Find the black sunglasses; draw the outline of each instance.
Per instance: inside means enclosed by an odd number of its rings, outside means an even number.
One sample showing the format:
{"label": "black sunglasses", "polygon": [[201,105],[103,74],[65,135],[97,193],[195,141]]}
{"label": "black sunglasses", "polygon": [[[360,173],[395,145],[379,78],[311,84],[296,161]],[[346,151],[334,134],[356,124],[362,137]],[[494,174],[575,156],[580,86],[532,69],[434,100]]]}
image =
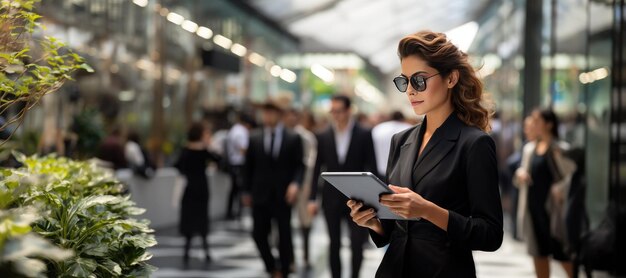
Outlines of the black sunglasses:
{"label": "black sunglasses", "polygon": [[418,92],[422,92],[426,90],[426,80],[441,73],[437,73],[427,77],[422,76],[420,71],[412,75],[408,78],[402,75],[394,78],[393,81],[397,89],[401,92],[406,92],[408,87],[408,83],[410,82],[412,87]]}

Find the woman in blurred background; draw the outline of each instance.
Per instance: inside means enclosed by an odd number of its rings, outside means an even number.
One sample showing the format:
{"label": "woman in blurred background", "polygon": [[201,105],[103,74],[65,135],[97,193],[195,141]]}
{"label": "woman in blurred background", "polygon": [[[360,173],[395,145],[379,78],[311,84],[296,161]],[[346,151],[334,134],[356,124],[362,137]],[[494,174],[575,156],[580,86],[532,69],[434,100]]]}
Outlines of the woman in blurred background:
{"label": "woman in blurred background", "polygon": [[516,173],[516,185],[527,188],[527,195],[526,200],[520,200],[527,203],[527,209],[520,212],[527,214],[522,233],[528,246],[528,252],[533,258],[536,274],[538,278],[550,277],[550,256],[559,261],[569,277],[573,277],[573,266],[566,254],[564,246],[565,242],[563,227],[560,214],[567,191],[568,184],[567,177],[575,171],[575,165],[570,160],[563,157],[561,152],[568,147],[566,143],[558,142],[559,137],[558,132],[559,122],[557,117],[553,111],[546,109],[541,110],[537,109],[532,112],[531,117],[536,141],[527,143],[524,149],[521,167]]}
{"label": "woman in blurred background", "polygon": [[211,139],[211,135],[209,130],[203,123],[193,123],[188,131],[187,138],[188,142],[183,149],[175,166],[187,181],[182,200],[181,205],[179,228],[180,233],[184,235],[186,240],[184,250],[183,262],[187,267],[189,260],[189,253],[192,237],[196,234],[200,235],[205,253],[205,263],[211,262],[207,237],[209,230],[209,221],[208,204],[210,195],[208,180],[206,174],[206,170],[209,161],[219,162],[220,156],[208,150]]}

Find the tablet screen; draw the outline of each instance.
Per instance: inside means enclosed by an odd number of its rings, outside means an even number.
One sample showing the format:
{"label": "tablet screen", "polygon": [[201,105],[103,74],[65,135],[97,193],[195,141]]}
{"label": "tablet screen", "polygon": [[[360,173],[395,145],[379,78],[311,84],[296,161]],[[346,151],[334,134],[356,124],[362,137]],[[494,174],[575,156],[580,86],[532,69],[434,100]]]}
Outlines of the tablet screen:
{"label": "tablet screen", "polygon": [[393,213],[386,207],[379,203],[379,197],[383,194],[393,194],[393,192],[386,184],[381,181],[373,174],[369,172],[324,172],[320,176],[336,188],[344,195],[351,199],[363,202],[366,207],[370,207],[375,209],[377,213],[377,217],[381,219],[387,219],[408,220]]}

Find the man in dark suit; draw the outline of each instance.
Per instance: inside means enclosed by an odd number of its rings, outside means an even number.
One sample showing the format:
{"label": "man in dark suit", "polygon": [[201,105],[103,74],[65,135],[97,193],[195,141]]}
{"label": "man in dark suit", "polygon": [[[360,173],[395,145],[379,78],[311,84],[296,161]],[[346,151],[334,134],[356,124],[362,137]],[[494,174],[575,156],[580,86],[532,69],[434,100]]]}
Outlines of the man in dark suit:
{"label": "man in dark suit", "polygon": [[[315,171],[309,207],[310,213],[314,214],[318,208],[315,202],[319,175],[322,170],[336,172],[368,172],[377,173],[373,143],[370,131],[360,126],[351,116],[351,100],[345,96],[339,95],[333,97],[331,101],[331,113],[333,121],[331,128],[317,135],[318,143],[318,154]],[[336,278],[341,277],[340,249],[341,245],[341,220],[347,221],[350,232],[352,259],[352,277],[358,277],[363,255],[363,245],[367,239],[367,230],[356,225],[349,216],[350,211],[345,204],[348,199],[335,188],[325,183],[322,192],[322,206],[330,238],[330,262],[332,277]]]}
{"label": "man in dark suit", "polygon": [[[268,102],[262,108],[263,128],[252,133],[250,137],[248,149],[246,153],[245,182],[245,192],[243,202],[246,206],[252,205],[253,227],[253,237],[268,272],[273,277],[288,277],[293,252],[292,235],[290,222],[292,205],[296,200],[298,191],[301,184],[303,171],[302,144],[300,136],[286,129],[280,121],[282,110],[275,104]],[[280,269],[275,266],[275,259],[271,252],[271,248],[268,242],[272,218],[278,223],[280,265]]]}

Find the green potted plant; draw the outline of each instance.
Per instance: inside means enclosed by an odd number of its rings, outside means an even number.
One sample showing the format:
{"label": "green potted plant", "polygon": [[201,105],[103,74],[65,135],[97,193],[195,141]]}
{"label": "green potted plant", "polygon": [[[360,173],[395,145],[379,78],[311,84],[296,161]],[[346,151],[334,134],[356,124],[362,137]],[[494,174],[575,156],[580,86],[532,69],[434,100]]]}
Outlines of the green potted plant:
{"label": "green potted plant", "polygon": [[[148,277],[155,268],[146,263],[152,256],[145,250],[156,243],[146,220],[135,219],[145,210],[135,207],[129,196],[123,194],[122,184],[114,178],[112,174],[90,162],[75,161],[50,155],[45,157],[27,156],[13,152],[14,155],[23,167],[0,169],[0,277]],[[0,126],[0,131],[6,131],[10,125],[14,130],[24,120],[24,115],[46,95],[55,92],[68,80],[72,79],[71,74],[78,70],[93,71],[81,58],[51,36],[37,41],[31,36],[40,25],[38,21],[40,17],[34,10],[37,0],[0,0],[0,115],[11,115]]]}

